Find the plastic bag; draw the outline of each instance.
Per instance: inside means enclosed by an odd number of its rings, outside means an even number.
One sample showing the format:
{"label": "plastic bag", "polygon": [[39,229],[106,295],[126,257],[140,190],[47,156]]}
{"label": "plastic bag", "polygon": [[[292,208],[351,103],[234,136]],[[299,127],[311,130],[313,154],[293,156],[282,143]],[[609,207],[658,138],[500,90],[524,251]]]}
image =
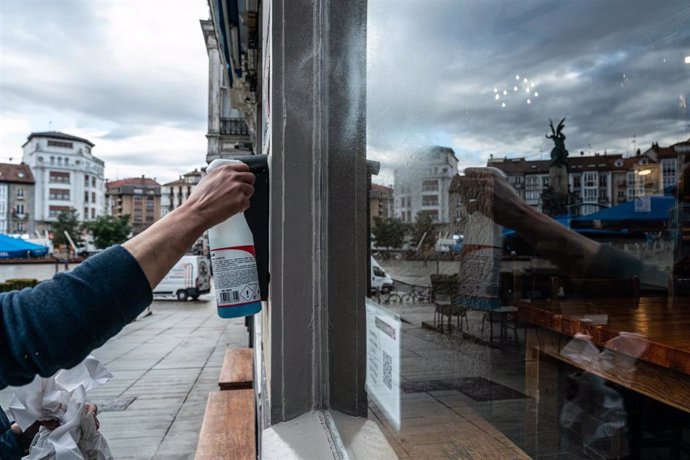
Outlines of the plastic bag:
{"label": "plastic bag", "polygon": [[20,387],[12,387],[15,397],[8,408],[17,423],[23,431],[38,420],[55,419],[60,420],[60,426],[52,431],[42,427],[32,443],[29,455],[24,459],[33,460],[53,459],[58,460],[110,460],[112,456],[106,440],[96,428],[94,418],[85,408],[87,392],[102,385],[112,378],[112,374],[93,356],[89,356],[80,365],[68,370],[63,370],[48,378],[37,377],[30,384]]}

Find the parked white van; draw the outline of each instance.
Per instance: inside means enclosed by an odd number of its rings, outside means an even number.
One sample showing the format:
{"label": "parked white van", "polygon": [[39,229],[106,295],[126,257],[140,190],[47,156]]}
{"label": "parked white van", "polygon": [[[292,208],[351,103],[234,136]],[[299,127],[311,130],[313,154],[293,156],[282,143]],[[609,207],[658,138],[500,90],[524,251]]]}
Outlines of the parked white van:
{"label": "parked white van", "polygon": [[154,288],[153,293],[154,298],[169,298],[173,297],[181,301],[186,301],[189,297],[196,301],[199,296],[210,292],[210,263],[208,259],[202,256],[189,255],[183,256],[158,285]]}
{"label": "parked white van", "polygon": [[371,288],[372,292],[376,292],[387,293],[393,290],[394,284],[393,280],[382,268],[376,261],[373,257],[370,258],[371,270]]}

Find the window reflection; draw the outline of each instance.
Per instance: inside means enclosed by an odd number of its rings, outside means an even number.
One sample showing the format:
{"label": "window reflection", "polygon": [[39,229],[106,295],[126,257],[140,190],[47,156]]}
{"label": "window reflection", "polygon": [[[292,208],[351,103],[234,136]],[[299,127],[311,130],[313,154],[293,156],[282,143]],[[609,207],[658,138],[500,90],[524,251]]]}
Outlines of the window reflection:
{"label": "window reflection", "polygon": [[[525,2],[401,2],[370,0],[368,30],[368,157],[382,163],[382,172],[374,181],[393,189],[393,217],[374,221],[372,233],[373,256],[395,283],[391,291],[372,290],[378,314],[400,318],[400,360],[397,380],[400,420],[390,420],[390,393],[382,401],[370,393],[372,418],[379,420],[400,458],[690,458],[690,127],[686,103],[690,80],[687,50],[690,11],[683,0],[651,4],[643,1]],[[380,372],[384,363],[374,355],[367,357]]]}

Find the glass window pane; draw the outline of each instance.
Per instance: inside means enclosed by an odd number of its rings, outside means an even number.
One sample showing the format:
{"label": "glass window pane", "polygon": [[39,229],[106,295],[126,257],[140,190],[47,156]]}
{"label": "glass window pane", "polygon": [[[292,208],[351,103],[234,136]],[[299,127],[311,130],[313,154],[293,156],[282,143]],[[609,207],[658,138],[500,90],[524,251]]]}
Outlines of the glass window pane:
{"label": "glass window pane", "polygon": [[659,2],[610,0],[505,2],[369,0],[368,5],[367,158],[381,162],[381,172],[372,181],[391,190],[391,217],[372,219],[372,256],[393,284],[387,291],[374,288],[367,304],[367,383],[372,419],[380,423],[400,458],[454,458],[464,455],[486,458],[665,458],[689,454],[690,428],[690,167],[690,127],[687,105],[690,87],[690,10],[685,0]]}

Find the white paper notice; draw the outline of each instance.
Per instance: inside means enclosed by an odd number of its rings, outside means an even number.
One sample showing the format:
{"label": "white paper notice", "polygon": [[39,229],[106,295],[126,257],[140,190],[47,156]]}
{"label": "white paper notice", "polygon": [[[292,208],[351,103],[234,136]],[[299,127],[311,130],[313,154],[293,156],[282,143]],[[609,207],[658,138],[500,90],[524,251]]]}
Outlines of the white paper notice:
{"label": "white paper notice", "polygon": [[389,421],[396,429],[400,431],[400,326],[401,322],[398,315],[366,298],[367,340],[367,365],[366,388],[369,395],[386,416]]}

